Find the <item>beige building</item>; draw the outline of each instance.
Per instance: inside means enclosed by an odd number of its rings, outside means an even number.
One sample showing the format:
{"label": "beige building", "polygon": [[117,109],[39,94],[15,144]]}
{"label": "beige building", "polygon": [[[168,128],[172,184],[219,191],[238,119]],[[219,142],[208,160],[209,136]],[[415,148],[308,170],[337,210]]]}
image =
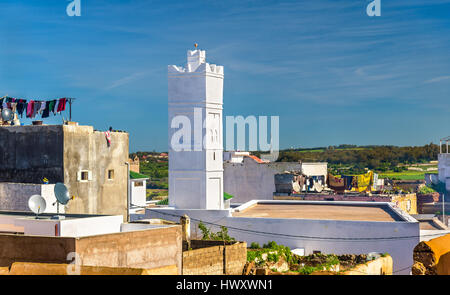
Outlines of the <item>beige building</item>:
{"label": "beige building", "polygon": [[35,126],[0,126],[0,142],[4,143],[0,147],[0,183],[11,183],[8,187],[10,194],[14,193],[19,198],[13,198],[0,191],[0,209],[17,210],[24,207],[22,203],[32,195],[27,195],[27,189],[32,184],[45,186],[46,180],[50,185],[61,181],[67,186],[71,195],[75,197],[65,209],[65,213],[88,214],[105,214],[122,215],[126,219],[127,211],[127,164],[129,149],[129,135],[125,132],[111,132],[110,142],[105,132],[97,131],[91,126],[65,125],[51,125]]}

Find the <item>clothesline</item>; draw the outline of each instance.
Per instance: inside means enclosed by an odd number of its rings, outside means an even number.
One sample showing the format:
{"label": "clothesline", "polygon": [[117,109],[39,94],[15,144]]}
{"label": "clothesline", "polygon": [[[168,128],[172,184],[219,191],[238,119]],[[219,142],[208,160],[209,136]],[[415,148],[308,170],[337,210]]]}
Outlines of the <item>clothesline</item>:
{"label": "clothesline", "polygon": [[34,118],[38,115],[41,115],[42,118],[48,118],[52,112],[54,116],[66,110],[66,104],[69,103],[70,113],[70,121],[72,118],[72,103],[75,98],[62,98],[50,100],[29,100],[13,98],[13,97],[4,96],[0,98],[0,110],[7,108],[13,111],[18,113],[22,118],[24,113],[27,118]]}

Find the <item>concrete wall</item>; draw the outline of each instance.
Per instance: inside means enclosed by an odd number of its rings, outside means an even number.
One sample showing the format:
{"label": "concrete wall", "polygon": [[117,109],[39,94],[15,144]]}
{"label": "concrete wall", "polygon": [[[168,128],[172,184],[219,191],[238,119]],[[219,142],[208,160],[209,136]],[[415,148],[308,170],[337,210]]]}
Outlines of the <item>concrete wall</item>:
{"label": "concrete wall", "polygon": [[181,273],[182,253],[181,226],[170,226],[163,228],[158,228],[140,231],[130,231],[130,232],[79,238],[77,239],[76,248],[82,259],[83,265],[98,266],[123,267],[144,268],[155,268],[165,266],[176,265]]}
{"label": "concrete wall", "polygon": [[67,259],[69,253],[75,252],[79,254],[82,265],[93,266],[145,268],[150,269],[175,265],[181,274],[182,251],[181,242],[181,228],[177,226],[170,227],[103,235],[78,238],[64,237],[25,236],[17,235],[0,234],[0,267],[9,266],[14,262],[62,263],[68,263],[72,261]]}
{"label": "concrete wall", "polygon": [[251,200],[272,200],[275,189],[274,174],[289,170],[301,170],[301,164],[296,162],[280,162],[260,164],[248,157],[245,156],[242,163],[232,163],[226,162],[223,164],[224,170],[224,190],[225,192],[234,196],[231,200],[232,203],[244,203]]}
{"label": "concrete wall", "polygon": [[21,233],[27,235],[54,236],[74,237],[85,236],[89,236],[102,234],[117,233],[121,231],[122,217],[121,215],[111,216],[89,216],[91,217],[81,216],[77,218],[75,216],[69,216],[65,219],[60,220],[54,219],[50,219],[50,215],[45,215],[44,219],[42,214],[40,219],[35,219],[33,215],[15,214],[0,214],[0,232]]}
{"label": "concrete wall", "polygon": [[[317,250],[323,253],[346,254],[365,254],[370,252],[389,253],[394,261],[394,274],[409,274],[410,267],[413,263],[412,253],[420,238],[419,223],[409,216],[385,203],[392,211],[406,219],[400,222],[341,221],[337,220],[280,219],[272,218],[254,218],[232,217],[229,210],[184,210],[162,209],[147,209],[145,218],[160,218],[174,221],[178,221],[180,216],[187,214],[191,219],[191,233],[193,237],[199,234],[197,220],[218,224],[228,227],[229,235],[237,240],[244,241],[248,244],[255,242],[263,244],[273,240],[292,249],[303,248],[307,256]],[[339,240],[331,240],[320,239],[320,237],[339,238]],[[211,226],[212,230],[219,231],[219,227]],[[394,239],[397,237],[409,237],[400,239]],[[372,238],[388,238],[375,240]],[[301,236],[317,238],[302,238]],[[359,240],[366,237],[366,240]]]}

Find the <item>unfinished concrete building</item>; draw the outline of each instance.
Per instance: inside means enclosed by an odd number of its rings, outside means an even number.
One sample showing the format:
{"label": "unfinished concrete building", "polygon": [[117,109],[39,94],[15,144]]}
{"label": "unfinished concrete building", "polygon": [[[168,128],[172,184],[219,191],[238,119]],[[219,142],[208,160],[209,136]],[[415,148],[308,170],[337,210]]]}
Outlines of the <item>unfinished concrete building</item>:
{"label": "unfinished concrete building", "polygon": [[30,193],[30,186],[35,187],[32,191],[40,192],[47,200],[48,208],[47,212],[54,211],[54,206],[48,202],[54,199],[52,184],[63,182],[68,188],[71,195],[75,197],[65,209],[65,213],[78,214],[110,214],[127,216],[127,164],[129,149],[129,135],[125,132],[111,132],[109,137],[103,132],[94,130],[93,126],[82,126],[74,125],[12,126],[0,126],[0,209],[7,210],[24,210]]}

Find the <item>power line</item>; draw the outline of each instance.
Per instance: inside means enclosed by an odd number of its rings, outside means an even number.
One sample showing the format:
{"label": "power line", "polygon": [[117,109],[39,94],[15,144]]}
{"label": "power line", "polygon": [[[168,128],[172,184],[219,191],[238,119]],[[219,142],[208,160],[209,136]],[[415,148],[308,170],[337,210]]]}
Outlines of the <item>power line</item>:
{"label": "power line", "polygon": [[[414,239],[422,237],[426,237],[439,236],[443,234],[441,233],[422,235],[402,236],[396,237],[378,237],[364,238],[360,238],[328,237],[308,236],[298,235],[294,235],[278,233],[272,233],[234,227],[226,226],[229,229],[238,231],[251,233],[256,235],[273,236],[278,236],[287,238],[298,239],[320,240],[343,241],[368,241],[397,240]],[[222,227],[223,225],[205,221],[198,219],[194,218],[190,218],[191,220],[200,222],[214,226]],[[161,214],[180,218],[182,215],[173,214],[159,211],[156,212]]]}

